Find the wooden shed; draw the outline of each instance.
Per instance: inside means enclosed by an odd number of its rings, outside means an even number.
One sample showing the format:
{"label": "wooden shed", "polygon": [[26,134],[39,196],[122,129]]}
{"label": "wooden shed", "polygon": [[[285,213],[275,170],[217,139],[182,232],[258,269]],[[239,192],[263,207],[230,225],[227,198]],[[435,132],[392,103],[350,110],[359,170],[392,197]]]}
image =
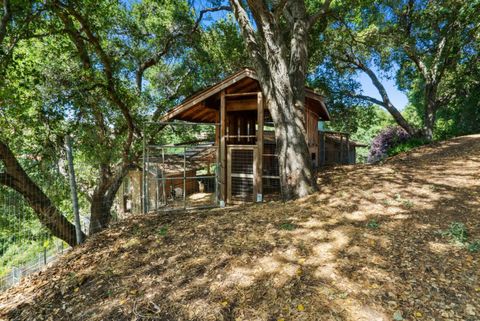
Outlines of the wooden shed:
{"label": "wooden shed", "polygon": [[[160,120],[164,122],[178,120],[199,123],[214,123],[218,124],[216,132],[215,145],[219,147],[219,165],[220,201],[227,203],[233,203],[239,201],[261,201],[266,198],[273,197],[280,194],[278,160],[275,151],[274,127],[269,110],[269,106],[265,104],[255,72],[250,69],[246,68],[218,83],[190,97],[169,111]],[[318,120],[326,121],[330,119],[323,97],[309,88],[305,88],[306,96],[305,122],[307,133],[307,141],[314,167],[319,167],[319,143]]]}

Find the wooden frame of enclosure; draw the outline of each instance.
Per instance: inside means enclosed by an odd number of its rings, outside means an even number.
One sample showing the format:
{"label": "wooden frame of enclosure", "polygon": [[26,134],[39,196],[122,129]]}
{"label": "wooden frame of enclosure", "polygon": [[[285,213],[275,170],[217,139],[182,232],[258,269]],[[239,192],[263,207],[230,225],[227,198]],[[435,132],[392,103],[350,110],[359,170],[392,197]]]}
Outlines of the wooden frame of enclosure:
{"label": "wooden frame of enclosure", "polygon": [[[263,96],[254,70],[246,68],[218,83],[190,97],[169,111],[161,118],[162,122],[177,120],[186,121],[193,123],[219,123],[221,127],[216,130],[215,145],[220,147],[219,154],[220,173],[219,177],[220,189],[220,201],[226,203],[233,203],[232,190],[232,181],[235,177],[240,178],[248,178],[253,180],[253,201],[261,201],[263,197],[263,178],[271,178],[271,176],[263,176],[264,171],[263,162],[264,156],[264,148],[267,139],[270,146],[275,145],[272,131],[265,131],[266,119],[270,120],[267,125],[271,130],[271,118],[268,105]],[[319,120],[329,120],[329,115],[322,96],[317,94],[312,90],[306,87],[305,122],[307,133],[307,142],[314,162],[314,166],[318,166],[319,152],[319,138],[317,124]],[[253,151],[253,164],[245,166],[251,173],[244,175],[232,172],[233,153],[234,150]]]}

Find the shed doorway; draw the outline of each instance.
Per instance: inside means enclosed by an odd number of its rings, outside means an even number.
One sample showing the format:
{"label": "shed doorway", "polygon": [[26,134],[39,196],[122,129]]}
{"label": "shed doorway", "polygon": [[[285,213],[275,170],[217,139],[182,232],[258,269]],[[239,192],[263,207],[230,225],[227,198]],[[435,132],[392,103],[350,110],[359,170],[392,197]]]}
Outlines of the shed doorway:
{"label": "shed doorway", "polygon": [[248,202],[255,201],[255,196],[257,193],[256,177],[258,177],[257,172],[257,147],[253,145],[232,145],[227,147],[227,202],[231,203],[242,202]]}

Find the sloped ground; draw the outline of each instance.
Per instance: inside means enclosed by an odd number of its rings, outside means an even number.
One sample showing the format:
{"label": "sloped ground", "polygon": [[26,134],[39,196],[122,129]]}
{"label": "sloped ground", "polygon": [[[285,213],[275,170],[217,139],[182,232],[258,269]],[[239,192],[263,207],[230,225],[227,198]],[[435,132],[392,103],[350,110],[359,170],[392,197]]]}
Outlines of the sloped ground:
{"label": "sloped ground", "polygon": [[396,157],[381,165],[341,167],[328,170],[320,176],[321,192],[304,200],[286,203],[272,203],[235,208],[179,214],[133,217],[90,239],[88,243],[67,254],[54,266],[0,296],[0,318],[18,320],[374,320],[480,320],[480,254],[470,252],[440,232],[447,230],[452,222],[464,222],[469,232],[469,241],[480,239],[480,135],[462,137]]}

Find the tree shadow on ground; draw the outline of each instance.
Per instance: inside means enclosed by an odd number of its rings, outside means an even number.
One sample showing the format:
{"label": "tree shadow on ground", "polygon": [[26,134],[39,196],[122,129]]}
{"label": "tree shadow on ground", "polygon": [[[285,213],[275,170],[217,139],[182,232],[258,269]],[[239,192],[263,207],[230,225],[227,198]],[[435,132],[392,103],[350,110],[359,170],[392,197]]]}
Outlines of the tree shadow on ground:
{"label": "tree shadow on ground", "polygon": [[479,254],[470,253],[438,232],[447,230],[452,221],[463,222],[469,231],[469,239],[480,239],[480,136],[468,137],[421,149],[392,159],[383,164],[332,168],[319,176],[320,193],[299,201],[284,203],[269,203],[192,213],[176,213],[169,216],[138,216],[118,224],[111,229],[91,238],[88,243],[74,250],[45,272],[1,296],[0,314],[15,320],[45,319],[58,320],[389,320],[400,316],[406,320],[477,320],[480,310]]}

